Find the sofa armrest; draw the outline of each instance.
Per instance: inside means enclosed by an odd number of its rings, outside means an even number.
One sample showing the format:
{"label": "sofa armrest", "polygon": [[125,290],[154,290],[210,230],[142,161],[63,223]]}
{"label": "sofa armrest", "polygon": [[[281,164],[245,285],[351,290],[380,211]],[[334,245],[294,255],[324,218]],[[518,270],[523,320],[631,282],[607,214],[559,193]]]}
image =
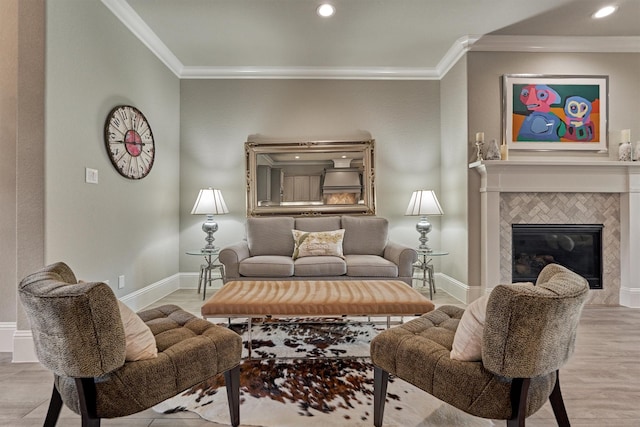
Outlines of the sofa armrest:
{"label": "sofa armrest", "polygon": [[387,244],[384,251],[384,258],[392,262],[398,266],[398,275],[402,277],[409,277],[413,275],[413,265],[417,260],[417,254],[416,250],[408,246],[389,241]]}
{"label": "sofa armrest", "polygon": [[224,282],[236,279],[240,277],[239,272],[239,263],[250,256],[247,241],[242,241],[221,249],[219,253],[219,260],[221,264],[223,264],[225,273]]}

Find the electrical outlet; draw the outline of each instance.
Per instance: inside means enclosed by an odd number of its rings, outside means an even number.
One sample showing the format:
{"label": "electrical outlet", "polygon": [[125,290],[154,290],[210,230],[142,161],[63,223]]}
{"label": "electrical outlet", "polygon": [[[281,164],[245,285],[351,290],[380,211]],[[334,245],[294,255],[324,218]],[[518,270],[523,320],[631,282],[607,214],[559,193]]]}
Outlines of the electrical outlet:
{"label": "electrical outlet", "polygon": [[125,277],[124,275],[120,275],[118,278],[118,289],[123,289],[125,286]]}
{"label": "electrical outlet", "polygon": [[85,168],[85,182],[87,183],[98,184],[98,170],[96,169],[89,168]]}

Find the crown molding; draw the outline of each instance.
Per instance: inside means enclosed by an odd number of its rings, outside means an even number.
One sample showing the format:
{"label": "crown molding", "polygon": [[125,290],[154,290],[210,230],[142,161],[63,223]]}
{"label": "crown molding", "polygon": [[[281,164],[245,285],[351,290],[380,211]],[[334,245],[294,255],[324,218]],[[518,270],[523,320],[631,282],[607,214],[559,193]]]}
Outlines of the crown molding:
{"label": "crown molding", "polygon": [[178,77],[181,77],[181,72],[184,67],[182,63],[164,43],[160,39],[155,33],[128,3],[126,0],[102,0],[102,2],[140,41]]}
{"label": "crown molding", "polygon": [[471,51],[540,52],[599,53],[603,52],[612,53],[635,53],[640,52],[640,37],[635,36],[613,37],[571,36],[510,36],[489,35],[480,37],[470,48]]}
{"label": "crown molding", "polygon": [[440,76],[436,69],[424,68],[374,67],[287,67],[249,66],[225,67],[197,67],[185,66],[182,71],[180,77],[184,79],[329,79],[352,80],[438,80]]}
{"label": "crown molding", "polygon": [[127,0],[101,0],[104,5],[154,54],[180,79],[325,79],[348,80],[440,80],[468,51],[539,52],[602,52],[625,53],[640,52],[640,37],[579,37],[535,36],[506,36],[494,35],[478,36],[470,35],[462,37],[454,42],[435,68],[406,67],[294,67],[256,66],[185,66],[161,40],[128,3]]}
{"label": "crown molding", "polygon": [[438,64],[436,68],[439,79],[443,78],[448,72],[470,49],[477,41],[481,36],[465,36],[456,40]]}

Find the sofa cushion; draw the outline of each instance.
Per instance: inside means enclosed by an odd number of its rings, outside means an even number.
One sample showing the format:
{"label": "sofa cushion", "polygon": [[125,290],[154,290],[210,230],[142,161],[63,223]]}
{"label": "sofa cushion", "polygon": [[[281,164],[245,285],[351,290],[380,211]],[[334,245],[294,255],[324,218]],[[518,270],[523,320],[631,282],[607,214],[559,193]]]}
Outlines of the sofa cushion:
{"label": "sofa cushion", "polygon": [[347,276],[356,277],[398,277],[398,267],[392,262],[381,257],[373,255],[345,255],[347,270]]}
{"label": "sofa cushion", "polygon": [[341,228],[341,218],[338,216],[329,216],[327,217],[321,216],[319,217],[303,217],[295,219],[295,229],[305,231],[311,232],[326,231],[337,230]]}
{"label": "sofa cushion", "polygon": [[345,230],[343,246],[343,251],[345,255],[372,255],[383,256],[385,247],[387,243],[388,231],[388,223],[387,219],[378,217],[368,217],[342,216],[342,226]]}
{"label": "sofa cushion", "polygon": [[279,255],[269,255],[255,256],[242,260],[239,267],[239,272],[242,276],[253,277],[289,277],[293,275],[294,271],[294,263],[289,254],[285,256]]}
{"label": "sofa cushion", "polygon": [[294,271],[296,276],[312,277],[333,276],[338,276],[346,274],[347,269],[345,260],[339,257],[333,256],[317,256],[313,257],[306,257],[297,259],[294,263]]}
{"label": "sofa cushion", "polygon": [[298,258],[313,256],[332,256],[343,257],[343,242],[344,230],[340,230],[313,232],[308,232],[297,230],[292,230],[294,241],[294,249],[292,257],[294,260]]}
{"label": "sofa cushion", "polygon": [[246,224],[247,240],[249,251],[251,256],[269,255],[278,255],[290,257],[293,252],[294,244],[291,234],[291,230],[293,230],[295,222],[293,217],[270,217],[266,218],[248,218]]}

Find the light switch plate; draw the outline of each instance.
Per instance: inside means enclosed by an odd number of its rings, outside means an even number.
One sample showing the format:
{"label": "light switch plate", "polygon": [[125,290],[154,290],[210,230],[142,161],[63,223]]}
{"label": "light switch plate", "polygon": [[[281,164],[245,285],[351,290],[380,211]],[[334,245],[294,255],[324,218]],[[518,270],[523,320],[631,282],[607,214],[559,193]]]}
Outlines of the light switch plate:
{"label": "light switch plate", "polygon": [[96,169],[89,168],[85,168],[85,182],[88,183],[97,184],[98,182],[98,170]]}

